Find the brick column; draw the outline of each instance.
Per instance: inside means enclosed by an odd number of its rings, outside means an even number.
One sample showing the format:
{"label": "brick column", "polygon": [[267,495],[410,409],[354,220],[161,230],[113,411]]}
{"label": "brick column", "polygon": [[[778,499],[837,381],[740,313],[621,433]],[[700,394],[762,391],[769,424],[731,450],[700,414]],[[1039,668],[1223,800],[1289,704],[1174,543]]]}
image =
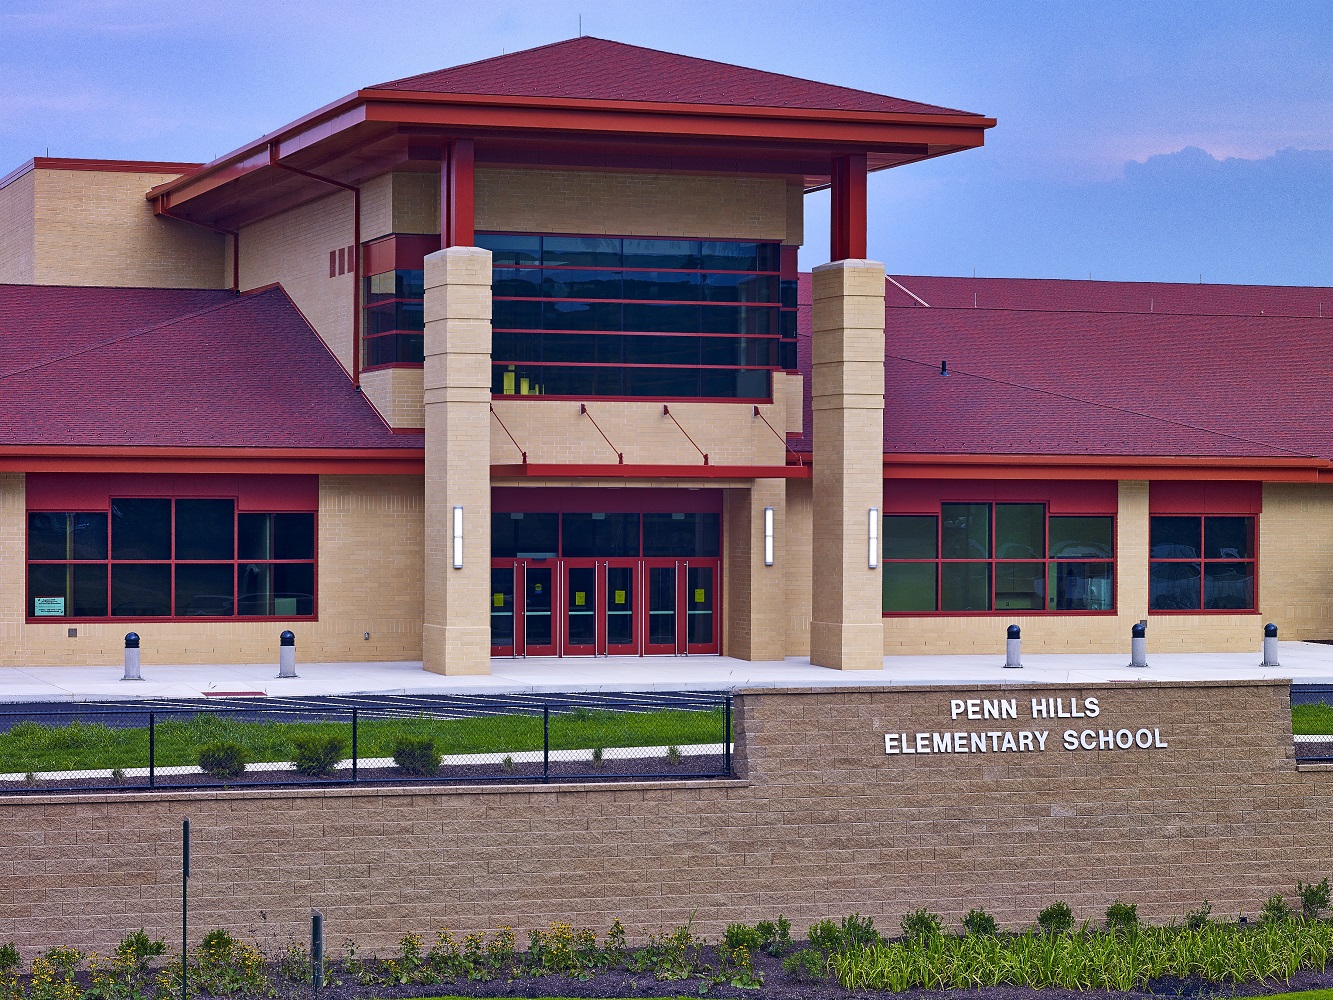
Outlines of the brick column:
{"label": "brick column", "polygon": [[839,669],[881,669],[883,661],[883,620],[881,616],[881,571],[868,566],[868,510],[882,507],[883,410],[884,406],[884,266],[876,262],[851,258],[816,267],[813,274],[812,378],[814,451],[811,663]]}
{"label": "brick column", "polygon": [[[751,489],[726,490],[725,496],[723,536],[726,541],[725,590],[726,631],[724,649],[726,655],[752,661],[781,660],[785,654],[786,622],[784,559],[786,481],[779,479],[755,480]],[[774,566],[764,566],[764,509],[772,506],[774,513]]]}
{"label": "brick column", "polygon": [[[428,671],[445,674],[484,674],[490,672],[489,592],[490,588],[490,448],[491,252],[461,245],[436,252],[425,257],[424,321],[425,501],[425,560],[423,666]],[[454,568],[453,507],[463,507],[463,568]]]}
{"label": "brick column", "polygon": [[[1118,484],[1115,581],[1117,616],[1115,641],[1127,650],[1131,624],[1148,617],[1149,545],[1149,482],[1121,480]],[[1149,628],[1150,644],[1155,633]]]}

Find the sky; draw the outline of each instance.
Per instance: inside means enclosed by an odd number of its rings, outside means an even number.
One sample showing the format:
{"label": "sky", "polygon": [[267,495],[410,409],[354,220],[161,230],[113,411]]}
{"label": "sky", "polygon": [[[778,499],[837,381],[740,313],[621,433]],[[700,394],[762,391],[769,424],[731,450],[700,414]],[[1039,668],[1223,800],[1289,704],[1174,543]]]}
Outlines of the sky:
{"label": "sky", "polygon": [[[1267,2],[962,0],[771,2],[659,2],[375,0],[0,0],[0,175],[35,155],[192,161],[214,158],[362,86],[563,39],[583,33],[959,108],[997,118],[985,147],[871,175],[869,252],[893,273],[1333,285],[1333,1],[1271,0]],[[806,268],[827,259],[827,195],[807,195]]]}

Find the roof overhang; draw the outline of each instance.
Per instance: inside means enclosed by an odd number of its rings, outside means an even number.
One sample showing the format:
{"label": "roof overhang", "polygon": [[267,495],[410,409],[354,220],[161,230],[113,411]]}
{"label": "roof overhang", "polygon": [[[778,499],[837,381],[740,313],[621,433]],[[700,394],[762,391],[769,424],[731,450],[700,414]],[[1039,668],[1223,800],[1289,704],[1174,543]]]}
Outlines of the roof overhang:
{"label": "roof overhang", "polygon": [[424,448],[363,449],[339,449],[199,447],[0,445],[0,472],[94,472],[334,474],[347,475],[420,475],[424,473]]}
{"label": "roof overhang", "polygon": [[1064,479],[1131,480],[1230,480],[1284,482],[1333,482],[1333,461],[1315,457],[1145,456],[1100,455],[1008,455],[884,453],[883,460],[884,479]]}
{"label": "roof overhang", "polygon": [[330,193],[331,187],[279,168],[282,163],[352,185],[392,169],[437,171],[443,142],[456,138],[474,138],[478,164],[688,172],[775,174],[801,177],[808,191],[828,184],[833,156],[864,152],[873,171],[980,146],[994,119],[968,114],[918,114],[427,93],[363,89],[148,192],[157,210],[215,226],[236,227]]}

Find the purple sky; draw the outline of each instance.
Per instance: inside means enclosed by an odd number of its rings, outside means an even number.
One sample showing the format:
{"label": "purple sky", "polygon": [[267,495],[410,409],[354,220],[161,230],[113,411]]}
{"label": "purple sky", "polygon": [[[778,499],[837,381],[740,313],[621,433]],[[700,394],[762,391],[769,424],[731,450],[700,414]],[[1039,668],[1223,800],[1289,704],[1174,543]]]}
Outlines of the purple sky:
{"label": "purple sky", "polygon": [[[895,272],[980,275],[1333,285],[1333,8],[1324,0],[1283,3],[975,0],[857,3],[660,2],[650,5],[595,2],[510,2],[274,0],[8,0],[0,9],[0,174],[34,155],[208,160],[360,86],[569,37],[578,32],[580,12],[585,33],[976,111],[1000,119],[985,148],[875,175],[870,189],[870,252]],[[805,267],[824,260],[827,250],[826,199],[810,196]]]}

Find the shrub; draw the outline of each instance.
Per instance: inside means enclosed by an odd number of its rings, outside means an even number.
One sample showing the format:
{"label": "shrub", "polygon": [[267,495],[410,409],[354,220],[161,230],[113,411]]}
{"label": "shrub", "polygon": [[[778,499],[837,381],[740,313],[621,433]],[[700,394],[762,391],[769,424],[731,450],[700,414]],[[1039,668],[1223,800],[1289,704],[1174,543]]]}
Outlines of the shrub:
{"label": "shrub", "polygon": [[1274,894],[1268,898],[1263,907],[1260,916],[1260,923],[1264,925],[1276,925],[1290,922],[1295,914],[1285,898],[1280,894]]}
{"label": "shrub", "polygon": [[724,937],[717,950],[721,965],[721,981],[738,988],[757,989],[763,985],[763,975],[754,969],[752,955],[764,945],[764,934],[758,927],[739,923],[727,925]]}
{"label": "shrub", "polygon": [[792,953],[784,958],[782,966],[784,973],[795,979],[825,979],[828,973],[827,957],[822,951],[812,948],[806,948]]}
{"label": "shrub", "polygon": [[855,913],[842,919],[840,923],[828,919],[822,920],[811,926],[808,933],[809,944],[829,954],[850,950],[857,947],[870,946],[880,943],[882,939],[874,927],[873,919]]}
{"label": "shrub", "polygon": [[198,754],[198,764],[204,773],[216,778],[236,778],[245,771],[248,761],[246,751],[240,744],[229,741],[210,742],[200,748]]}
{"label": "shrub", "polygon": [[512,773],[515,769],[515,762],[512,755],[505,755],[502,761],[502,767],[506,773]]}
{"label": "shrub", "polygon": [[1301,900],[1301,916],[1307,920],[1318,920],[1322,912],[1329,908],[1331,891],[1329,878],[1325,877],[1321,882],[1308,884],[1298,881],[1298,894]]}
{"label": "shrub", "polygon": [[761,938],[761,949],[771,955],[779,955],[791,946],[790,930],[791,926],[790,921],[780,914],[776,922],[768,921],[761,921],[755,926]]}
{"label": "shrub", "polygon": [[123,783],[125,779],[125,774],[122,768],[116,768],[111,771],[111,779],[118,783]]}
{"label": "shrub", "polygon": [[292,737],[291,742],[294,749],[293,761],[296,771],[304,775],[314,777],[326,777],[332,774],[337,764],[345,757],[346,742],[342,737],[334,735],[299,734]]}
{"label": "shrub", "polygon": [[672,745],[667,748],[666,755],[669,763],[675,766],[680,764],[682,759],[682,755],[679,747]]}
{"label": "shrub", "polygon": [[[216,996],[238,993],[254,996],[268,994],[270,987],[264,969],[264,960],[257,948],[238,941],[224,929],[214,929],[204,936],[191,961],[191,983],[200,993]],[[179,965],[174,963],[174,988],[179,991]]]}
{"label": "shrub", "polygon": [[442,757],[441,753],[437,750],[434,740],[428,737],[419,738],[403,737],[394,742],[393,757],[396,766],[406,774],[419,777],[427,777],[433,775],[438,771]]}
{"label": "shrub", "polygon": [[740,923],[734,923],[727,926],[724,935],[724,943],[727,948],[734,949],[742,947],[757,950],[761,948],[764,942],[763,934],[757,927]]}
{"label": "shrub", "polygon": [[604,749],[601,747],[595,747],[592,752],[592,762],[595,767],[601,767],[603,762],[604,754]]}
{"label": "shrub", "polygon": [[21,966],[21,957],[15,945],[12,941],[0,947],[0,975],[11,972]]}
{"label": "shrub", "polygon": [[1068,904],[1063,901],[1058,901],[1049,905],[1038,914],[1037,922],[1042,931],[1048,934],[1060,934],[1067,933],[1073,926],[1074,920],[1072,912]]}
{"label": "shrub", "polygon": [[1200,931],[1211,925],[1211,904],[1205,899],[1200,907],[1187,913],[1185,917],[1185,927],[1192,931]]}
{"label": "shrub", "polygon": [[1128,932],[1135,930],[1139,923],[1137,911],[1137,904],[1132,904],[1117,900],[1110,905],[1106,912],[1106,921],[1108,928],[1113,931]]}
{"label": "shrub", "polygon": [[630,958],[628,967],[631,972],[650,972],[656,979],[664,981],[676,981],[688,978],[701,970],[699,955],[703,941],[692,933],[692,914],[690,920],[667,934],[652,934],[646,947],[638,950]]}
{"label": "shrub", "polygon": [[900,923],[904,937],[909,940],[923,940],[938,936],[942,933],[942,922],[941,917],[922,908],[905,914]]}
{"label": "shrub", "polygon": [[981,908],[973,908],[962,918],[962,924],[966,932],[970,935],[995,937],[998,931],[997,923],[994,917]]}
{"label": "shrub", "polygon": [[112,957],[105,962],[93,956],[90,961],[91,995],[101,1000],[143,1000],[152,995],[150,969],[151,959],[162,955],[167,948],[163,939],[150,939],[142,929],[125,935],[118,944]]}

